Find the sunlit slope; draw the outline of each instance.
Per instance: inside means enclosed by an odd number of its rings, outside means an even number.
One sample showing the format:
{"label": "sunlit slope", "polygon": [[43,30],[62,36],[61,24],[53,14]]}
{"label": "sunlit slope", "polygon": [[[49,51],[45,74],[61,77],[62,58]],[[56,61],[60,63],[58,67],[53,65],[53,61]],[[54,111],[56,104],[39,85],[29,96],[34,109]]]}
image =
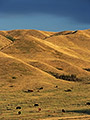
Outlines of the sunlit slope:
{"label": "sunlit slope", "polygon": [[90,36],[90,30],[76,31],[72,31],[56,32],[47,32],[36,30],[11,30],[13,31],[2,32],[0,34],[4,37],[6,37],[5,42],[6,40],[6,42],[11,40],[11,44],[1,50],[4,53],[10,56],[13,56],[17,61],[18,59],[31,66],[35,68],[52,77],[55,79],[57,79],[58,78],[54,78],[52,74],[56,74],[63,75],[61,74],[68,75],[74,74],[77,75],[79,77],[86,77],[86,78],[90,76],[90,72],[86,70],[84,70],[90,68],[90,39],[89,34]]}
{"label": "sunlit slope", "polygon": [[81,59],[90,60],[90,50],[89,52],[90,48],[90,30],[82,30],[84,31],[80,31],[72,32],[72,31],[67,33],[65,32],[61,32],[57,34],[55,34],[52,36],[46,39],[47,41],[51,42],[56,45],[57,45],[61,48],[66,52],[69,54],[74,55],[75,55]]}
{"label": "sunlit slope", "polygon": [[21,60],[8,55],[4,53],[0,52],[0,84],[3,85],[2,89],[2,91],[4,87],[4,90],[9,89],[10,89],[10,86],[13,86],[13,90],[18,89],[18,90],[22,89],[26,90],[24,89],[30,89],[34,88],[32,89],[40,88],[41,86],[46,87],[47,85],[47,88],[50,87],[54,86],[56,84],[53,82],[57,81],[56,85],[58,82],[54,77],[47,73],[41,70],[36,67],[34,67],[27,63]]}

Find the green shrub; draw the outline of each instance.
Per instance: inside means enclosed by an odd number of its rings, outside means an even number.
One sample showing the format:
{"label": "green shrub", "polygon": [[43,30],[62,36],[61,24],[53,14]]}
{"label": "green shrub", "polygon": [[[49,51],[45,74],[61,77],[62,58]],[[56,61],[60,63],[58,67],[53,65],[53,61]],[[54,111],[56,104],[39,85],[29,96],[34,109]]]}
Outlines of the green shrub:
{"label": "green shrub", "polygon": [[81,79],[77,78],[76,75],[73,74],[69,75],[63,75],[65,74],[61,75],[60,74],[49,71],[48,73],[54,76],[55,78],[60,79],[66,80],[69,81],[81,81]]}
{"label": "green shrub", "polygon": [[13,37],[9,36],[5,36],[6,38],[14,42],[15,40]]}
{"label": "green shrub", "polygon": [[90,72],[90,68],[82,68],[85,70],[89,72]]}

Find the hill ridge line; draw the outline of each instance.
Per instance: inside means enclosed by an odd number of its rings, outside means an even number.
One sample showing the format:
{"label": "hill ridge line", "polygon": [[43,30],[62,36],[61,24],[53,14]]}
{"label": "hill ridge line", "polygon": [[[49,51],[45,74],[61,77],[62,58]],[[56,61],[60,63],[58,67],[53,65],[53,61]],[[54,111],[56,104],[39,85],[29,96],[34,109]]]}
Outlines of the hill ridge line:
{"label": "hill ridge line", "polygon": [[[72,57],[77,58],[79,59],[79,57],[75,55],[70,55],[71,54],[63,50],[63,49],[60,49],[60,47],[56,45],[54,45],[53,43],[47,41],[42,41],[42,39],[32,36],[34,39],[38,40],[39,42],[43,43],[54,50],[55,50],[64,54]],[[90,62],[89,60],[85,60],[81,58],[83,60],[88,62]],[[82,50],[79,46],[79,49],[81,49]],[[85,51],[84,49],[83,51]],[[59,49],[60,49],[60,50]],[[73,51],[73,50],[72,50]],[[88,50],[89,51],[89,50]]]}
{"label": "hill ridge line", "polygon": [[[65,51],[63,50],[61,50],[59,46],[55,45],[54,44],[47,41],[42,41],[42,39],[32,36],[32,37],[42,43],[43,43],[49,47],[59,52],[63,53]],[[75,58],[79,58],[78,57],[74,55]],[[69,55],[65,53],[64,53],[64,54]],[[71,56],[70,53],[69,56]],[[60,49],[60,50],[59,51],[59,49]]]}

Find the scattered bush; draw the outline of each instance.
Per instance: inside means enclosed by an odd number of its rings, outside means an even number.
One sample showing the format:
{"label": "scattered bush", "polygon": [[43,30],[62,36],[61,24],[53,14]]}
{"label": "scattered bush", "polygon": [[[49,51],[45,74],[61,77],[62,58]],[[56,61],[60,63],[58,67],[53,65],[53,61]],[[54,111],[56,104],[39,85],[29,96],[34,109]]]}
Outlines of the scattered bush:
{"label": "scattered bush", "polygon": [[64,69],[60,68],[57,67],[58,70],[62,70]]}
{"label": "scattered bush", "polygon": [[10,86],[8,87],[15,87],[12,85]]}
{"label": "scattered bush", "polygon": [[90,68],[82,68],[85,70],[90,72]]}
{"label": "scattered bush", "polygon": [[10,36],[9,36],[5,36],[5,37],[13,42],[16,40],[12,37]]}
{"label": "scattered bush", "polygon": [[55,78],[60,79],[71,81],[81,81],[81,79],[77,78],[76,75],[73,74],[69,75],[63,75],[65,74],[61,75],[57,74],[59,73],[49,72],[47,72],[55,77]]}
{"label": "scattered bush", "polygon": [[74,34],[79,31],[77,30],[72,33],[73,34]]}
{"label": "scattered bush", "polygon": [[14,77],[13,75],[12,79],[16,79],[15,75]]}

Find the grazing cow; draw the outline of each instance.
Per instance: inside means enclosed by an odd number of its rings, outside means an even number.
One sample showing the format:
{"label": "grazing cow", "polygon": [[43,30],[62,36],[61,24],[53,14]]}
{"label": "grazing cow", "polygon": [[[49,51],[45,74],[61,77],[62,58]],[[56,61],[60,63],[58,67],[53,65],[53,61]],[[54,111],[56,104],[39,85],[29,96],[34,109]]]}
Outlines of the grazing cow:
{"label": "grazing cow", "polygon": [[90,102],[87,102],[86,105],[90,105]]}
{"label": "grazing cow", "polygon": [[58,86],[55,86],[55,88],[58,88]]}
{"label": "grazing cow", "polygon": [[35,106],[40,106],[37,104],[37,103],[33,105]]}
{"label": "grazing cow", "polygon": [[26,92],[33,92],[33,90],[29,90]]}
{"label": "grazing cow", "polygon": [[70,89],[68,89],[63,91],[67,92],[71,92],[73,90]]}
{"label": "grazing cow", "polygon": [[21,109],[21,107],[19,106],[17,106],[16,109]]}
{"label": "grazing cow", "polygon": [[43,88],[44,87],[40,87],[39,90],[42,90]]}
{"label": "grazing cow", "polygon": [[24,92],[28,93],[33,92],[35,92],[31,89],[32,90],[27,89],[29,90],[25,90]]}
{"label": "grazing cow", "polygon": [[18,111],[18,115],[22,114],[21,113],[21,111]]}
{"label": "grazing cow", "polygon": [[66,110],[62,109],[62,112],[65,113],[65,111]]}
{"label": "grazing cow", "polygon": [[41,108],[38,108],[39,113],[41,110]]}

